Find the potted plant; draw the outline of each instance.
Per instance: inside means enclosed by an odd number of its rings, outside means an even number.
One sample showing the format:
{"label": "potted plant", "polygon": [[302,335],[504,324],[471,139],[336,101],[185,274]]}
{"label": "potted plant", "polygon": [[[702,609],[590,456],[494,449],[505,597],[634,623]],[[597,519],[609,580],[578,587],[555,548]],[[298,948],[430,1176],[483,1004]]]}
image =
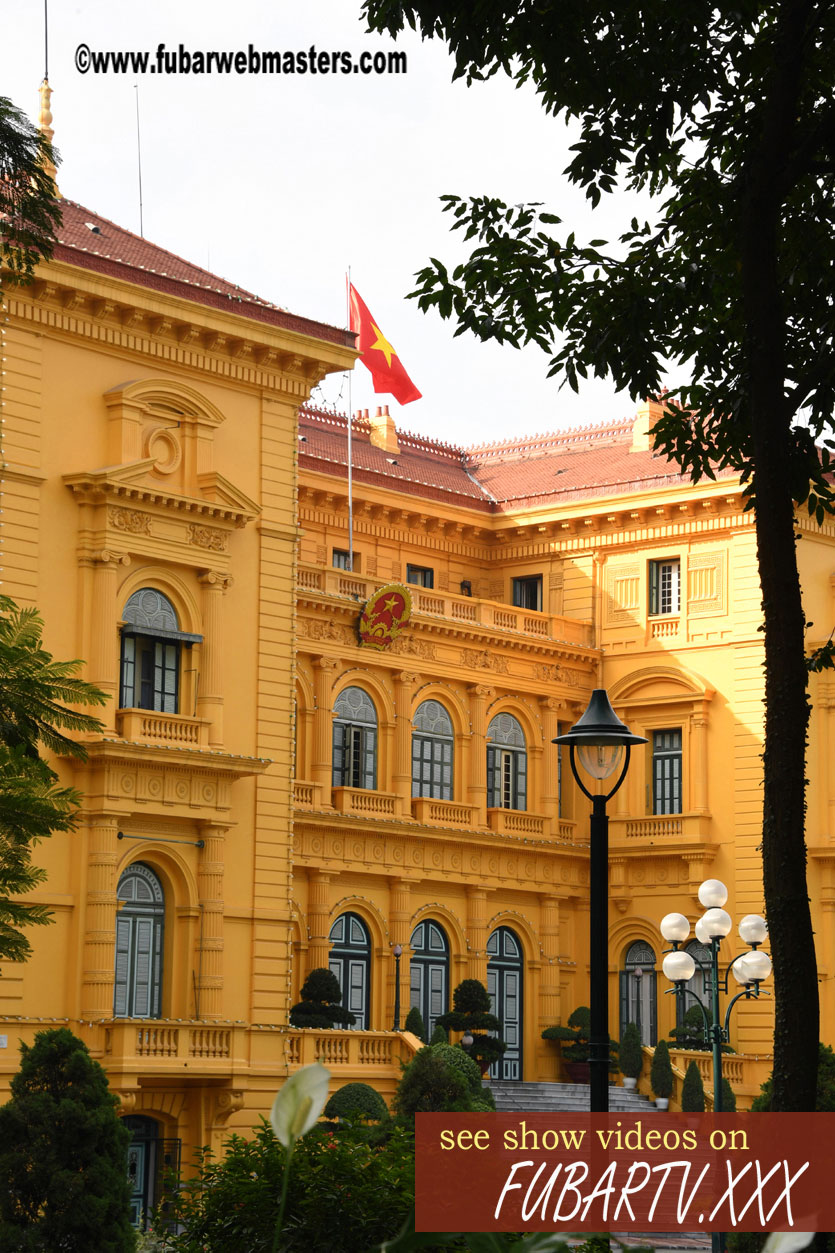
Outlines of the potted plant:
{"label": "potted plant", "polygon": [[643,1055],[641,1041],[636,1023],[631,1022],[626,1025],[620,1044],[619,1057],[620,1068],[624,1077],[623,1082],[624,1088],[632,1090],[636,1088],[643,1064]]}
{"label": "potted plant", "polygon": [[[500,1038],[501,1025],[497,1017],[492,1013],[490,996],[484,984],[477,980],[467,979],[458,985],[453,994],[453,1010],[437,1019],[437,1024],[446,1030],[453,1030],[472,1035],[472,1041],[467,1050],[470,1056],[478,1063],[483,1074],[503,1055],[508,1045]],[[487,1032],[496,1032],[488,1036]]]}
{"label": "potted plant", "polygon": [[[558,1025],[547,1028],[542,1032],[542,1039],[560,1041],[563,1065],[571,1081],[575,1083],[588,1084],[590,1080],[589,1058],[590,1012],[589,1007],[581,1006],[572,1012],[565,1027]],[[613,1072],[619,1069],[614,1054],[617,1050],[617,1043],[610,1038],[609,1043],[610,1048],[609,1071]]]}
{"label": "potted plant", "polygon": [[668,1045],[666,1040],[660,1040],[655,1048],[650,1075],[651,1088],[655,1096],[656,1107],[660,1110],[667,1110],[673,1087],[673,1074]]}

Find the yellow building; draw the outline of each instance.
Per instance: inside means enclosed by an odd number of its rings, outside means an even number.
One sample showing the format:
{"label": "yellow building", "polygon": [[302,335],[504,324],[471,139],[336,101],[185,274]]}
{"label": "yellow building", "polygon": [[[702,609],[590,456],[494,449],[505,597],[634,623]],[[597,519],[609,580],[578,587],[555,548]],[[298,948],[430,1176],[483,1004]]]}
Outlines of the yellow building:
{"label": "yellow building", "polygon": [[75,835],[54,837],[38,850],[49,881],[30,897],[48,903],[55,921],[34,936],[35,954],[26,965],[4,964],[0,986],[3,1088],[19,1064],[17,1042],[45,1026],[68,1023],[105,1066],[140,1142],[133,1156],[139,1207],[149,1201],[149,1176],[182,1140],[186,1154],[267,1111],[286,1067],[283,1044],[290,980],[290,788],[293,704],[293,574],[297,533],[295,517],[296,407],[328,371],[346,368],[355,357],[347,332],[291,315],[165,252],[75,203],[64,201],[59,245],[31,288],[8,289],[2,305],[3,591],[44,614],[46,647],[58,658],[84,657],[85,676],[109,693],[102,734],[89,737],[87,764],[57,763],[62,779],[84,792],[83,822]]}
{"label": "yellow building", "polygon": [[[576,720],[595,685],[607,687],[617,713],[649,743],[635,751],[626,783],[610,805],[610,1029],[615,1036],[633,1019],[649,1046],[676,1026],[676,1005],[661,971],[660,919],[672,909],[699,918],[698,885],[709,876],[728,884],[732,917],[762,911],[761,861],[762,643],[754,528],[731,474],[694,485],[650,450],[656,406],[647,403],[627,422],[461,450],[397,432],[387,409],[358,415],[353,435],[352,545],[349,541],[346,420],[331,414],[303,410],[300,425],[300,518],[294,900],[298,906],[296,978],[329,960],[363,1026],[380,1029],[393,1024],[393,946],[401,946],[401,1000],[419,1005],[428,1029],[462,977],[487,981],[510,1044],[500,1072],[505,1078],[554,1079],[559,1073],[555,1047],[540,1040],[541,1030],[588,1001],[588,808],[551,740]],[[828,956],[832,946],[833,840],[830,730],[831,682],[816,680],[810,775],[810,885],[819,935],[824,1037],[835,1036]],[[767,1073],[774,1011],[764,997],[739,1006],[732,1021],[732,1045],[761,1064],[731,1058],[725,1067],[744,1105]],[[825,639],[832,623],[834,529],[801,521],[801,556],[808,611]],[[381,584],[410,586],[412,618],[390,647],[372,650],[357,643],[358,611]],[[727,960],[743,948],[735,933],[722,948]]]}
{"label": "yellow building", "polygon": [[[57,763],[85,797],[80,831],[45,843],[39,853],[49,879],[34,895],[55,913],[26,966],[5,965],[0,980],[0,1079],[5,1090],[17,1066],[17,1041],[66,1022],[104,1064],[133,1128],[137,1211],[153,1197],[152,1177],[166,1158],[252,1127],[288,1071],[319,1055],[337,1081],[367,1077],[388,1095],[417,1041],[391,1031],[413,1002],[430,1028],[463,977],[487,981],[509,1045],[500,1072],[509,1079],[561,1078],[557,1053],[540,1033],[588,1001],[588,810],[552,740],[580,715],[594,686],[608,687],[616,711],[650,743],[638,751],[611,813],[610,1031],[636,1020],[648,1046],[675,1026],[674,998],[664,996],[659,919],[672,909],[697,918],[696,887],[709,875],[728,883],[733,917],[761,910],[762,643],[753,527],[733,475],[694,485],[651,452],[652,404],[622,423],[462,450],[398,431],[385,408],[354,421],[350,501],[346,419],[304,407],[314,384],[354,360],[352,335],[288,314],[66,201],[59,246],[32,288],[7,291],[2,310],[4,591],[43,612],[50,651],[86,659],[85,675],[112,695],[85,765]],[[820,946],[824,1038],[835,1036],[830,985],[835,874],[830,680],[815,679],[809,820],[810,882]],[[353,1032],[291,1031],[287,1015],[307,972],[330,964],[359,1023]],[[767,1072],[773,1011],[766,999],[740,1006],[733,1021],[730,1076],[744,1104]],[[833,528],[802,522],[800,551],[809,616],[824,639],[833,620]],[[410,589],[412,615],[389,645],[371,649],[357,636],[361,609],[386,585]]]}

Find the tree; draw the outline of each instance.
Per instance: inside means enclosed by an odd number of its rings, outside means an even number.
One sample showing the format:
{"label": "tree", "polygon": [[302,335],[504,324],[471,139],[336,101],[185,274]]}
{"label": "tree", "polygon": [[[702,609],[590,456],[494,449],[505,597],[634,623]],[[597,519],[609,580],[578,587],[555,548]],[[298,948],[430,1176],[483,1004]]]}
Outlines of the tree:
{"label": "tree", "polygon": [[[805,503],[819,521],[833,512],[830,448],[835,387],[834,321],[831,276],[835,260],[835,8],[825,0],[746,0],[733,6],[670,4],[663,0],[585,5],[540,4],[538,0],[487,0],[475,8],[441,0],[364,0],[370,27],[396,35],[406,23],[447,42],[468,84],[503,71],[520,83],[531,82],[548,111],[580,126],[567,177],[584,188],[592,205],[621,186],[662,196],[654,222],[635,220],[616,246],[551,233],[560,220],[529,205],[507,206],[496,199],[443,197],[456,225],[477,247],[451,275],[437,259],[419,273],[414,297],[482,338],[518,345],[533,341],[552,354],[551,370],[576,390],[588,373],[610,377],[634,396],[659,395],[663,367],[677,367],[692,380],[667,397],[655,433],[656,445],[696,480],[728,468],[740,474],[755,516],[764,623],[766,697],[763,828],[764,893],[773,950],[776,1001],[773,1108],[813,1109],[819,1019],[815,956],[805,872],[804,757],[809,712],[803,614],[796,556],[795,507]],[[831,642],[808,659],[812,668],[832,662]]]}
{"label": "tree", "polygon": [[11,1100],[0,1109],[0,1247],[24,1251],[61,1249],[71,1253],[85,1253],[94,1248],[102,1253],[123,1253],[134,1248],[135,1238],[129,1215],[130,1186],[127,1178],[126,1161],[129,1133],[116,1114],[117,1099],[109,1092],[105,1073],[78,1038],[65,1028],[37,1033],[32,1047],[21,1043],[21,1065],[11,1084]]}
{"label": "tree", "polygon": [[682,1086],[681,1103],[682,1112],[696,1112],[703,1113],[705,1109],[705,1098],[704,1087],[700,1071],[696,1062],[692,1060],[688,1066]]}
{"label": "tree", "polygon": [[[508,1047],[498,1034],[501,1030],[501,1023],[491,1011],[491,999],[486,987],[478,979],[462,980],[453,993],[453,1010],[437,1018],[437,1025],[444,1029],[472,1033],[473,1041],[468,1050],[470,1057],[481,1062],[487,1067],[500,1058]],[[496,1032],[489,1036],[487,1032]]]}
{"label": "tree", "polygon": [[426,1029],[420,1011],[416,1006],[412,1006],[407,1015],[404,1026],[404,1030],[413,1033],[424,1043],[426,1043]]}
{"label": "tree", "polygon": [[650,1073],[650,1082],[652,1090],[657,1098],[667,1099],[671,1096],[673,1088],[673,1075],[668,1046],[666,1040],[660,1040],[654,1050]]}
{"label": "tree", "polygon": [[24,961],[32,947],[20,928],[49,922],[51,916],[44,906],[23,903],[15,898],[44,880],[45,872],[31,863],[33,845],[57,831],[71,831],[76,827],[81,796],[76,789],[57,785],[57,775],[40,756],[39,747],[80,760],[87,759],[84,745],[63,732],[93,732],[103,725],[95,717],[72,709],[69,705],[103,705],[106,694],[75,675],[82,662],[56,662],[42,646],[43,622],[35,609],[21,609],[6,596],[0,596],[0,957]]}
{"label": "tree", "polygon": [[0,265],[8,271],[8,279],[13,283],[31,282],[38,261],[51,257],[61,216],[53,181],[47,171],[48,165],[59,158],[43,135],[8,99],[0,97],[0,244]]}
{"label": "tree", "polygon": [[620,1042],[619,1057],[619,1066],[625,1077],[637,1079],[640,1075],[643,1065],[643,1054],[641,1040],[637,1025],[631,1022],[626,1025],[623,1036]]}
{"label": "tree", "polygon": [[326,1029],[331,1028],[338,1024],[349,1026],[356,1022],[356,1016],[341,1005],[342,993],[337,977],[327,968],[317,968],[309,973],[301,990],[301,1001],[290,1009],[289,1024],[296,1027]]}

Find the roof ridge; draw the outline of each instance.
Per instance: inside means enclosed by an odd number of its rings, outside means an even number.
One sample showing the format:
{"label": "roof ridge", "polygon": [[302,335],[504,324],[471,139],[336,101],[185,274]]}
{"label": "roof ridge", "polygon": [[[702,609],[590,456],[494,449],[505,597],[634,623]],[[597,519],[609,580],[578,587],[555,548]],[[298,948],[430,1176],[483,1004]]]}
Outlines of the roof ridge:
{"label": "roof ridge", "polygon": [[571,427],[485,443],[465,446],[463,452],[470,461],[477,455],[494,456],[518,453],[573,443],[592,442],[607,436],[631,433],[633,425],[633,418],[624,418],[601,423],[581,424]]}

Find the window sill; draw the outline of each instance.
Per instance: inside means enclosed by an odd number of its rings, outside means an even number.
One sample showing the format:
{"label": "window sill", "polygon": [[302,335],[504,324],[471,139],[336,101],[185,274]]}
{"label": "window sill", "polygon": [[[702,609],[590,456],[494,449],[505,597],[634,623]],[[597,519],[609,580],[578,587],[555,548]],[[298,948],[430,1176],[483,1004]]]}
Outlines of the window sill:
{"label": "window sill", "polygon": [[411,805],[412,815],[418,822],[445,826],[470,827],[474,826],[474,806],[447,800],[424,797],[412,798]]}
{"label": "window sill", "polygon": [[373,790],[347,787],[333,787],[332,792],[333,807],[339,812],[386,817],[395,817],[397,797],[393,794],[385,793]]}
{"label": "window sill", "polygon": [[678,636],[681,628],[681,619],[680,614],[657,615],[648,619],[648,631],[650,639],[663,639],[674,638]]}
{"label": "window sill", "polygon": [[208,748],[209,720],[139,709],[124,709],[117,711],[117,729],[122,738],[133,742],[183,747]]}

